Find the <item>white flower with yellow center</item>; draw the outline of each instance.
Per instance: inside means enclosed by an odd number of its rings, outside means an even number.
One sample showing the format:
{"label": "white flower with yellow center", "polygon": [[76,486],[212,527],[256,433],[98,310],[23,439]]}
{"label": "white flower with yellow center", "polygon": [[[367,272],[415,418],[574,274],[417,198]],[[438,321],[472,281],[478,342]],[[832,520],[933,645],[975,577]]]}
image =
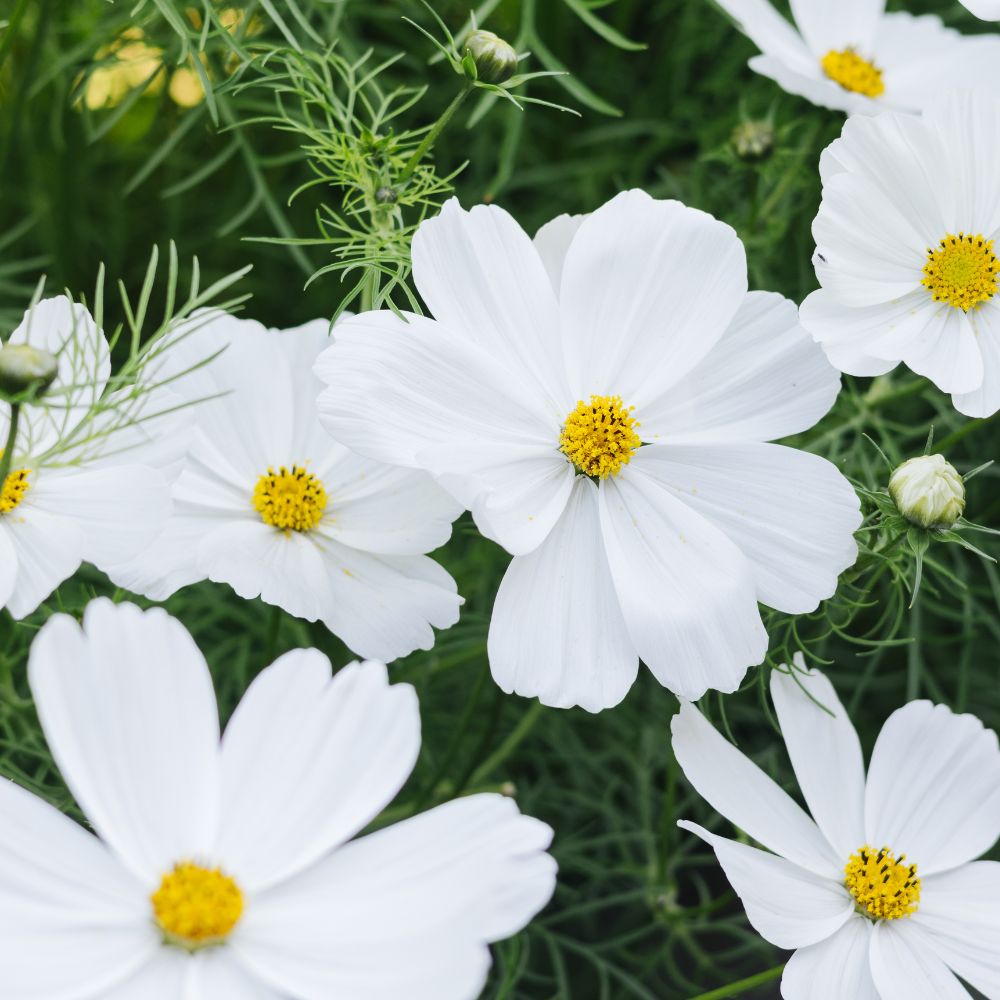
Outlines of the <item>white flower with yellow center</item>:
{"label": "white flower with yellow center", "polygon": [[710,805],[766,850],[721,837],[690,822],[679,823],[710,844],[758,933],[781,949],[796,949],[784,972],[780,995],[793,1000],[971,1000],[956,975],[989,998],[1000,997],[1000,863],[976,860],[1000,837],[1000,754],[996,736],[976,719],[924,701],[911,702],[888,718],[875,744],[866,779],[859,739],[830,682],[817,671],[805,671],[799,656],[795,673],[773,672],[771,692],[784,740],[810,817],[788,794],[713,728],[692,704],[684,704],[672,724],[674,754],[689,781]]}
{"label": "white flower with yellow center", "polygon": [[425,473],[392,467],[352,454],[332,440],[319,424],[314,402],[320,386],[311,370],[318,353],[330,343],[325,319],[294,330],[277,331],[222,313],[200,314],[176,331],[149,376],[168,385],[193,405],[182,412],[182,422],[194,423],[192,441],[173,489],[174,510],[161,537],[139,557],[115,569],[115,578],[134,591],[161,601],[179,588],[204,579],[227,583],[243,598],[258,598],[306,620],[323,622],[359,655],[388,661],[434,644],[433,627],[446,628],[457,622],[461,602],[453,579],[426,554],[446,542],[461,507]]}
{"label": "white flower with yellow center", "polygon": [[[141,432],[135,426],[104,436],[89,415],[105,393],[110,373],[110,353],[107,341],[85,308],[62,296],[40,300],[11,335],[8,344],[28,344],[58,357],[59,373],[39,404],[22,404],[9,467],[0,484],[0,603],[17,619],[29,614],[85,561],[111,573],[116,564],[143,549],[162,528],[169,510],[169,486],[160,472],[148,467],[129,447]],[[11,416],[10,405],[0,399],[0,456],[8,438]]]}
{"label": "white flower with yellow center", "polygon": [[296,650],[281,657],[252,683],[220,739],[218,710],[207,665],[183,626],[158,608],[147,612],[101,599],[88,605],[82,627],[66,615],[53,616],[33,643],[29,664],[31,686],[49,747],[97,837],[10,781],[0,781],[0,957],[5,997],[36,1000],[319,1000],[360,996],[370,1000],[471,1000],[478,995],[490,964],[488,943],[516,933],[549,900],[554,886],[555,862],[545,852],[553,832],[498,794],[472,795],[352,841],[402,788],[420,752],[420,719],[415,693],[408,684],[389,685],[384,665],[354,662],[331,677],[330,661],[316,650]]}
{"label": "white flower with yellow center", "polygon": [[791,0],[792,25],[766,0],[716,0],[761,52],[748,63],[753,70],[776,81],[786,92],[799,95],[820,106],[850,113],[872,114],[885,109],[918,112],[944,87],[967,88],[985,84],[1000,92],[1000,39],[993,36],[965,36],[944,26],[940,18],[932,15],[916,16],[903,12],[885,13],[885,0]]}
{"label": "white flower with yellow center", "polygon": [[965,415],[984,417],[1000,409],[1000,299],[998,292],[1000,217],[1000,177],[991,145],[1000,133],[1000,99],[981,91],[969,94],[950,94],[933,103],[920,118],[895,114],[847,121],[842,136],[824,151],[820,163],[824,197],[812,228],[817,247],[814,263],[821,288],[806,298],[801,309],[802,324],[822,345],[833,365],[853,375],[878,375],[902,362],[952,395],[954,406]]}
{"label": "white flower with yellow center", "polygon": [[471,510],[480,530],[516,556],[499,588],[488,638],[491,667],[500,687],[558,706],[580,705],[594,711],[619,703],[635,679],[640,656],[665,686],[692,698],[711,688],[733,690],[768,646],[756,602],[803,613],[834,592],[838,574],[856,559],[857,497],[835,467],[819,457],[765,442],[810,428],[830,407],[840,386],[838,376],[798,325],[795,306],[775,294],[748,293],[744,250],[733,229],[701,212],[630,190],[585,218],[562,217],[542,229],[534,243],[507,213],[493,206],[463,211],[455,200],[419,228],[413,243],[414,279],[435,319],[373,311],[342,322],[315,369],[328,387],[320,398],[320,415],[335,438],[368,457],[429,470]]}

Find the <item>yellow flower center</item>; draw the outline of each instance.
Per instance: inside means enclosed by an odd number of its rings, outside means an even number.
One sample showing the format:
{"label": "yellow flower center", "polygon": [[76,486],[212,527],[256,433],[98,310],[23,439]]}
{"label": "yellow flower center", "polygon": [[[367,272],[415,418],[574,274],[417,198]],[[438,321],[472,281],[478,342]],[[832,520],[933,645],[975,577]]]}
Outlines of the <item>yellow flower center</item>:
{"label": "yellow flower center", "polygon": [[167,942],[190,951],[222,944],[238,923],[244,910],[244,897],[236,882],[217,868],[211,869],[186,861],[178,864],[163,877],[160,887],[151,897],[155,919]]}
{"label": "yellow flower center", "polygon": [[289,469],[282,465],[277,471],[272,467],[259,478],[252,495],[252,503],[264,522],[282,530],[308,531],[316,527],[324,515],[327,503],[327,495],[322,481],[302,467],[294,465]]}
{"label": "yellow flower center", "polygon": [[632,416],[633,407],[625,408],[620,397],[592,395],[589,403],[580,400],[576,407],[567,417],[560,436],[560,449],[579,471],[588,476],[602,479],[618,474],[622,467],[630,462],[632,455],[640,447],[641,439],[635,431],[640,425]]}
{"label": "yellow flower center", "polygon": [[993,297],[997,291],[997,274],[1000,263],[993,251],[994,240],[988,240],[981,234],[971,235],[960,232],[956,235],[948,233],[935,248],[928,248],[921,283],[930,290],[934,301],[943,302],[967,312]]}
{"label": "yellow flower center", "polygon": [[880,96],[885,90],[882,71],[871,62],[862,57],[851,47],[841,50],[831,50],[821,60],[822,69],[828,77],[846,90],[872,98]]}
{"label": "yellow flower center", "polygon": [[[5,477],[0,488],[0,515],[8,514],[18,507],[31,487],[28,477],[32,470],[25,468],[10,471]],[[4,450],[0,449],[0,458]]]}
{"label": "yellow flower center", "polygon": [[895,856],[887,846],[878,851],[866,845],[851,856],[845,868],[845,883],[857,903],[859,911],[876,920],[893,920],[909,916],[917,910],[920,897],[921,883],[917,875],[917,866],[905,864],[905,855]]}

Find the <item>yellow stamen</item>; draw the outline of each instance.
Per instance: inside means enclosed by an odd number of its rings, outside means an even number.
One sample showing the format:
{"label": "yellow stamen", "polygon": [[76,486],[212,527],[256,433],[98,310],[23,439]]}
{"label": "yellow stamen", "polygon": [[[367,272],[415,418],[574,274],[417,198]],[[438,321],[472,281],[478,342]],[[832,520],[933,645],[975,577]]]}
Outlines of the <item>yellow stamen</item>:
{"label": "yellow stamen", "polygon": [[238,923],[244,910],[244,897],[236,882],[217,868],[209,869],[185,860],[178,864],[164,876],[158,890],[150,897],[155,919],[167,942],[191,952],[223,943]]}
{"label": "yellow stamen", "polygon": [[923,269],[924,276],[921,282],[931,293],[934,301],[943,302],[967,312],[996,295],[998,285],[997,274],[1000,263],[993,251],[994,241],[988,240],[981,234],[971,235],[960,232],[956,235],[948,233],[940,242],[938,247],[927,249],[927,261]]}
{"label": "yellow stamen", "polygon": [[308,531],[316,527],[323,518],[327,503],[327,495],[322,481],[302,467],[293,464],[290,470],[282,465],[277,471],[272,467],[260,477],[253,491],[252,500],[253,505],[265,523],[285,531]]}
{"label": "yellow stamen", "polygon": [[620,397],[592,395],[589,403],[580,400],[576,407],[567,417],[560,436],[560,449],[581,472],[588,476],[602,479],[617,475],[623,466],[629,463],[633,454],[642,443],[636,431],[639,425],[632,415],[634,407],[625,408]]}
{"label": "yellow stamen", "polygon": [[[31,484],[28,477],[33,470],[26,468],[11,470],[0,484],[0,515],[7,514],[17,508],[31,488]],[[0,458],[2,458],[4,451],[0,448]]]}
{"label": "yellow stamen", "polygon": [[876,65],[858,54],[853,48],[849,47],[843,50],[831,50],[821,60],[822,69],[828,77],[846,90],[872,98],[879,97],[885,90],[882,72]]}
{"label": "yellow stamen", "polygon": [[891,920],[908,917],[918,909],[921,887],[916,865],[907,865],[905,855],[895,856],[888,847],[876,850],[866,845],[851,856],[845,868],[845,884],[857,902],[859,911],[875,920]]}

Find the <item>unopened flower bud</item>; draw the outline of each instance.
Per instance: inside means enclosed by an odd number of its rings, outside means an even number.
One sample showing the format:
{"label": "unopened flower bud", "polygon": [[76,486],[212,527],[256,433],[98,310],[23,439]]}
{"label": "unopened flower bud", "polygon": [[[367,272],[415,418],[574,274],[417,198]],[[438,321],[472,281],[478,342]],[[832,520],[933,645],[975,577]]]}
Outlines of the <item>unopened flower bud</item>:
{"label": "unopened flower bud", "polygon": [[731,135],[731,142],[738,156],[746,160],[761,160],[769,154],[774,144],[775,138],[774,128],[769,121],[744,121],[735,127]]}
{"label": "unopened flower bud", "polygon": [[58,359],[49,352],[24,344],[9,344],[0,348],[0,396],[15,397],[33,388],[37,396],[42,395],[51,385],[58,373]]}
{"label": "unopened flower bud", "polygon": [[966,497],[964,482],[955,468],[940,454],[915,457],[901,464],[892,474],[889,484],[889,492],[900,513],[912,523],[926,529],[936,528],[951,529],[964,512]]}
{"label": "unopened flower bud", "polygon": [[491,31],[477,30],[470,34],[466,42],[466,50],[473,58],[479,79],[489,83],[499,84],[511,78],[517,69],[518,59],[516,52],[508,43]]}

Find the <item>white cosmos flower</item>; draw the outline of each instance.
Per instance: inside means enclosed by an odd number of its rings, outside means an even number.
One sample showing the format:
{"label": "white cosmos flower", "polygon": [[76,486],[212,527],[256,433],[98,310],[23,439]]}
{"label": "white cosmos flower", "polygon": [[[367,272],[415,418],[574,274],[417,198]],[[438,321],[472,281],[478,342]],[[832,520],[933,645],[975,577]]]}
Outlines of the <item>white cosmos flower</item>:
{"label": "white cosmos flower", "polygon": [[758,933],[781,949],[797,949],[784,970],[781,992],[787,1000],[970,1000],[955,974],[989,998],[1000,998],[1000,863],[975,860],[992,846],[1000,834],[1000,754],[996,736],[976,719],[924,701],[914,701],[889,716],[877,740],[866,776],[859,739],[830,682],[819,672],[805,671],[799,657],[797,673],[773,672],[770,690],[799,787],[813,818],[762,771],[714,729],[692,704],[684,704],[672,724],[674,753],[688,780],[710,805],[767,850],[721,837],[690,822],[679,823],[710,844]]}
{"label": "white cosmos flower", "polygon": [[331,678],[330,662],[316,650],[296,650],[281,657],[252,683],[220,739],[218,711],[206,662],[182,625],[158,608],[147,612],[101,599],[88,605],[82,628],[69,616],[53,616],[33,643],[29,664],[31,686],[49,746],[69,787],[98,837],[11,782],[0,781],[0,961],[5,997],[18,1000],[331,1000],[470,1000],[479,994],[490,963],[488,943],[516,933],[550,899],[556,863],[545,852],[553,831],[499,795],[483,794],[457,800],[369,835],[351,841],[398,793],[419,755],[420,725],[416,694],[408,684],[390,685],[382,663],[352,663]]}
{"label": "white cosmos flower", "polygon": [[188,372],[171,387],[194,404],[181,415],[194,423],[193,440],[173,489],[174,510],[165,530],[153,545],[128,564],[116,567],[116,578],[132,590],[160,601],[181,587],[205,579],[230,584],[242,598],[260,598],[300,618],[322,621],[358,654],[388,661],[434,644],[433,626],[444,629],[457,622],[461,601],[452,578],[425,553],[445,543],[461,507],[425,473],[391,467],[353,454],[332,440],[319,424],[314,402],[320,386],[310,368],[329,340],[327,320],[318,320],[291,331],[268,330],[257,323],[218,312],[193,318],[163,351],[154,377],[160,381]]}
{"label": "white cosmos flower", "polygon": [[830,408],[840,379],[798,325],[795,307],[776,294],[748,293],[744,248],[731,228],[701,212],[630,190],[585,218],[560,217],[531,240],[508,214],[495,206],[463,211],[455,200],[419,228],[413,243],[414,281],[435,319],[373,311],[342,322],[315,369],[328,387],[319,399],[321,418],[336,438],[371,458],[427,469],[471,509],[480,530],[515,555],[497,595],[489,635],[490,666],[500,687],[558,706],[580,705],[593,711],[619,703],[635,679],[640,655],[663,684],[691,698],[711,687],[731,691],[768,646],[756,601],[791,612],[807,612],[834,592],[838,574],[855,560],[859,504],[849,484],[831,464],[811,454],[764,442],[809,428]]}
{"label": "white cosmos flower", "polygon": [[[10,471],[0,485],[0,603],[17,619],[29,614],[86,560],[106,571],[143,548],[162,528],[169,510],[169,487],[161,473],[143,464],[125,445],[135,441],[139,427],[126,428],[105,436],[97,433],[99,420],[83,428],[94,405],[104,394],[110,374],[110,351],[104,335],[84,307],[61,296],[38,301],[11,335],[10,344],[30,344],[59,357],[59,373],[41,405],[22,405]],[[10,425],[10,405],[0,400],[0,450],[7,438]]]}
{"label": "white cosmos flower", "polygon": [[997,295],[999,263],[994,241],[1000,233],[1000,180],[994,146],[1000,151],[1000,99],[983,92],[944,95],[919,118],[894,114],[847,121],[842,136],[824,151],[820,163],[824,197],[812,228],[817,245],[814,262],[821,289],[808,296],[801,308],[802,325],[822,344],[833,364],[852,375],[878,375],[902,362],[951,394],[956,409],[970,416],[987,416],[1000,408],[1000,299]]}
{"label": "white cosmos flower", "polygon": [[971,87],[986,83],[1000,90],[1000,39],[992,36],[965,36],[945,27],[939,17],[885,12],[885,0],[791,0],[794,27],[766,0],[718,0],[719,5],[735,19],[739,27],[762,51],[748,63],[753,70],[776,81],[787,92],[799,95],[820,106],[850,113],[872,114],[885,108],[912,112],[921,110],[943,87]]}

